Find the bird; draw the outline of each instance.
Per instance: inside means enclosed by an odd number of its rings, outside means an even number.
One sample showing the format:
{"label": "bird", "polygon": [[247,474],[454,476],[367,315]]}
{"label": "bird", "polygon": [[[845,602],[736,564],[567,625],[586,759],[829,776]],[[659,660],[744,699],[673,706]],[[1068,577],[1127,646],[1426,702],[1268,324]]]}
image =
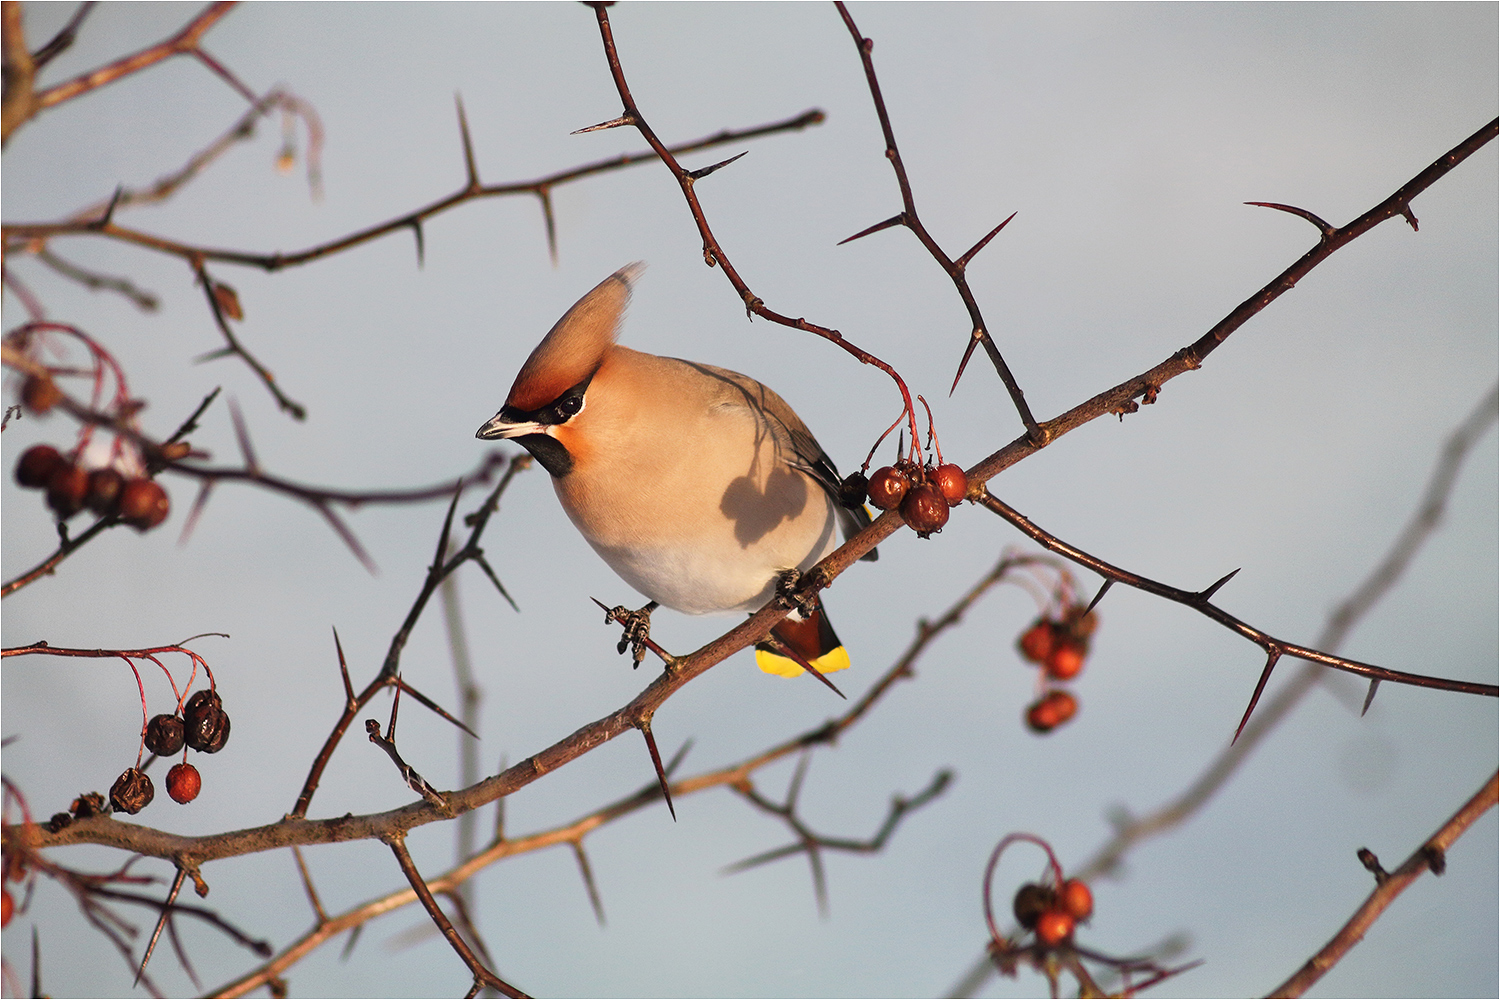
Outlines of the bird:
{"label": "bird", "polygon": [[[514,439],[546,469],[563,510],[588,543],[621,578],[651,602],[638,612],[648,630],[650,613],[659,605],[688,614],[758,611],[819,561],[872,520],[863,505],[843,506],[835,465],[794,410],[774,391],[751,377],[708,364],[648,354],[616,344],[622,316],[644,264],[623,266],[578,300],[549,331],[523,364],[499,412],[476,431],[477,439]],[[849,667],[850,659],[815,594],[771,630],[771,638],[756,645],[756,664],[766,673],[790,678],[804,673],[803,660],[821,675]],[[620,650],[633,640],[638,622],[627,626]],[[637,663],[645,654],[640,642],[635,642]]]}

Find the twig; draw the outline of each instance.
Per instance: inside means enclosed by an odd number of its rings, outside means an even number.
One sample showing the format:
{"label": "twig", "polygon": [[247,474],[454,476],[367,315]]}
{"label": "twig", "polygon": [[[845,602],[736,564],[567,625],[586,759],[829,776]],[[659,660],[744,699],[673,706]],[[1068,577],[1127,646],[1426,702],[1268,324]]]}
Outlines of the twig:
{"label": "twig", "polygon": [[1374,891],[1336,935],[1295,974],[1267,996],[1272,997],[1300,997],[1362,939],[1368,930],[1400,893],[1426,871],[1442,874],[1446,852],[1478,818],[1496,805],[1500,781],[1499,771],[1398,868],[1378,883]]}

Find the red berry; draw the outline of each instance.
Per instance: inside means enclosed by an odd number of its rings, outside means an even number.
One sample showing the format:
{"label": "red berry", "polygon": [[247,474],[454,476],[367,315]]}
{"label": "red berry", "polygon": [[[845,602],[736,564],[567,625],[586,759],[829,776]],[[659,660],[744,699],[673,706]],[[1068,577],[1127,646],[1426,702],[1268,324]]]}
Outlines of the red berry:
{"label": "red berry", "polygon": [[47,412],[63,399],[63,395],[50,376],[29,375],[24,381],[21,392],[22,403],[32,412],[39,415]]}
{"label": "red berry", "polygon": [[1053,623],[1040,618],[1018,639],[1018,648],[1024,658],[1032,662],[1040,663],[1045,661],[1051,653],[1054,643],[1054,628]]}
{"label": "red berry", "polygon": [[120,473],[110,468],[102,468],[89,473],[88,490],[85,499],[86,506],[93,512],[102,516],[107,516],[116,512],[125,486],[125,479]]}
{"label": "red berry", "polygon": [[7,927],[13,916],[15,907],[14,901],[12,896],[8,889],[3,889],[3,895],[0,895],[0,927]]}
{"label": "red berry", "polygon": [[170,510],[170,502],[165,490],[150,479],[131,479],[126,482],[120,497],[119,509],[121,519],[143,532],[155,527],[165,521]]}
{"label": "red berry", "polygon": [[170,769],[166,778],[166,786],[169,796],[180,804],[185,804],[196,798],[201,789],[202,782],[200,774],[194,766],[185,762],[180,762]]}
{"label": "red berry", "polygon": [[891,510],[900,506],[911,485],[909,477],[900,470],[889,466],[878,469],[870,478],[868,485],[868,492],[871,504],[882,510]]}
{"label": "red berry", "polygon": [[1050,947],[1054,947],[1071,937],[1075,924],[1074,918],[1061,910],[1049,909],[1038,918],[1035,930],[1038,940]]}
{"label": "red berry", "polygon": [[924,483],[910,489],[901,504],[901,513],[904,520],[923,538],[941,530],[949,518],[948,504],[937,487]]}
{"label": "red berry", "polygon": [[956,506],[963,500],[968,488],[967,478],[962,468],[952,463],[938,466],[930,475],[931,481],[940,491],[950,507]]}
{"label": "red berry", "polygon": [[15,477],[18,484],[28,488],[45,488],[54,472],[60,467],[67,464],[67,460],[54,448],[49,445],[39,444],[27,449],[22,455],[16,466]]}
{"label": "red berry", "polygon": [[1069,692],[1061,690],[1051,690],[1027,709],[1026,722],[1029,728],[1038,733],[1046,733],[1065,723],[1075,715],[1077,710],[1077,701]]}
{"label": "red berry", "polygon": [[1067,680],[1076,676],[1083,667],[1085,654],[1083,648],[1075,642],[1065,640],[1052,649],[1046,659],[1045,665],[1047,673],[1052,677],[1059,680]]}
{"label": "red berry", "polygon": [[1068,879],[1063,883],[1059,895],[1059,902],[1062,908],[1077,921],[1086,921],[1093,913],[1093,896],[1087,884],[1078,879]]}
{"label": "red berry", "polygon": [[88,490],[88,473],[70,463],[65,463],[53,472],[47,483],[47,503],[62,519],[67,519],[81,510]]}

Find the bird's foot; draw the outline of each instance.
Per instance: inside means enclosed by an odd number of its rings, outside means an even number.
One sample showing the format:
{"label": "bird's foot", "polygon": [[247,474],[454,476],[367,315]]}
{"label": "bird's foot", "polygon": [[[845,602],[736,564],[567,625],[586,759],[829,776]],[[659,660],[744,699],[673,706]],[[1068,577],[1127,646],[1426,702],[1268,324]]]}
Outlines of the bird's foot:
{"label": "bird's foot", "polygon": [[775,594],[785,606],[797,609],[804,618],[810,615],[817,609],[819,601],[818,594],[823,577],[821,571],[814,569],[805,574],[794,568],[779,573]]}
{"label": "bird's foot", "polygon": [[651,613],[659,606],[653,601],[634,612],[620,605],[607,610],[606,623],[614,622],[620,624],[623,628],[622,636],[617,646],[617,652],[623,655],[628,647],[632,650],[633,668],[638,667],[645,657],[649,642]]}

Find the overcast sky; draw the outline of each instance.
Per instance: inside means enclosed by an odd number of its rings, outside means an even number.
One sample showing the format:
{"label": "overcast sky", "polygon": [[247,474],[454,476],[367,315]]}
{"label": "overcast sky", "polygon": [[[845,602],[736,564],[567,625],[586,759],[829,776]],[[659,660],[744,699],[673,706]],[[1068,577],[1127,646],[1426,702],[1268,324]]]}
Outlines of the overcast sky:
{"label": "overcast sky", "polygon": [[[1018,215],[969,270],[975,297],[1037,415],[1045,420],[1169,357],[1314,245],[1312,226],[1245,201],[1290,202],[1341,225],[1368,209],[1496,115],[1495,5],[878,5],[858,6],[924,222],[954,257],[1015,211]],[[1229,740],[1264,661],[1259,649],[1183,608],[1119,587],[1107,598],[1071,725],[1043,739],[1020,724],[1036,682],[1012,645],[1037,612],[1022,588],[1000,587],[857,729],[812,757],[802,798],[805,820],[829,836],[869,837],[895,794],[913,794],[945,767],[957,775],[947,794],[907,819],[880,855],[828,857],[829,916],[820,918],[801,858],[726,877],[721,867],[787,842],[787,830],[722,790],[641,812],[587,839],[609,923],[600,928],[566,849],[514,858],[477,878],[478,922],[503,976],[534,995],[933,995],[947,990],[981,954],[980,876],[993,844],[1018,829],[1049,839],[1068,869],[1109,837],[1111,810],[1148,811],[1180,791]],[[474,468],[488,447],[474,439],[537,340],[577,297],[627,261],[649,262],[622,330],[627,346],[745,371],[784,395],[848,472],[901,408],[889,379],[814,337],[747,318],[723,274],[709,268],[675,182],[654,164],[557,188],[558,263],[551,264],[535,198],[463,205],[427,224],[422,267],[407,232],[280,274],[218,265],[245,307],[237,332],[309,415],[293,422],[238,361],[193,362],[221,342],[182,261],[93,238],[56,241],[57,253],[151,289],[163,306],[150,316],[14,255],[6,262],[57,318],[95,335],[123,364],[148,433],[165,437],[214,386],[225,390],[191,440],[225,464],[238,460],[226,399],[241,407],[266,470],[345,490],[424,486]],[[1414,510],[1445,436],[1496,382],[1497,157],[1492,143],[1416,200],[1420,232],[1390,221],[1341,251],[1135,416],[1095,421],[996,478],[990,489],[1046,529],[1115,564],[1190,589],[1242,568],[1217,602],[1287,641],[1311,643]],[[394,216],[454,191],[464,179],[453,95],[463,95],[483,181],[522,180],[644,146],[629,130],[569,135],[620,113],[591,11],[579,5],[259,5],[238,8],[206,36],[206,47],[257,92],[281,84],[314,106],[325,128],[322,200],[274,166],[282,131],[276,119],[166,205],[121,212],[121,223],[204,246],[293,251]],[[948,397],[969,322],[942,269],[901,229],[834,246],[901,207],[854,46],[831,5],[624,5],[610,11],[621,58],[641,110],[669,143],[823,109],[822,126],[688,156],[689,168],[750,152],[697,187],[724,251],[769,307],[834,328],[893,365],[931,401],[947,457],[969,466],[1021,433],[1014,410],[982,357]],[[196,485],[164,474],[174,513],[161,531],[111,531],[3,605],[4,642],[131,649],[221,631],[200,641],[235,723],[225,752],[197,759],[205,790],[189,808],[159,798],[137,821],[195,835],[269,823],[288,811],[343,699],[329,629],[337,627],[357,685],[372,676],[417,591],[444,513],[441,504],[361,509],[349,521],[380,569],[372,576],[306,505],[238,485],[219,488],[187,543],[178,540]],[[1496,702],[1387,685],[1362,720],[1354,682],[1317,690],[1190,826],[1134,850],[1119,878],[1096,883],[1097,914],[1080,943],[1135,955],[1176,934],[1202,966],[1152,995],[1258,995],[1274,987],[1332,935],[1373,886],[1353,855],[1365,845],[1393,868],[1484,782],[1496,763]],[[472,567],[459,574],[468,640],[483,689],[482,761],[521,760],[628,702],[651,678],[619,657],[594,605],[640,601],[575,534],[539,468],[515,481],[484,543],[520,614]],[[37,117],[5,149],[5,221],[54,219],[177,168],[242,114],[245,101],[193,60],[178,59]],[[1441,530],[1343,652],[1393,668],[1495,683],[1497,671],[1497,461],[1492,431],[1464,468]],[[1491,812],[1453,849],[1445,878],[1420,880],[1316,991],[1318,995],[1495,995],[1498,825]],[[5,771],[44,817],[134,761],[139,694],[123,663],[7,659],[4,676]],[[825,595],[855,664],[839,681],[855,696],[1021,536],[982,509],[962,508],[932,541],[901,531]],[[765,678],[742,652],[692,683],[660,711],[653,726],[665,754],[693,740],[683,774],[720,767],[816,725],[844,706],[814,683]],[[290,971],[293,994],[461,995],[469,974],[410,907],[372,923],[347,962],[334,941]],[[6,960],[24,978],[33,921],[54,996],[128,990],[125,963],[46,880],[3,937]],[[520,835],[572,819],[652,779],[640,739],[627,735],[511,797],[506,829]],[[275,853],[208,865],[209,906],[282,948],[312,921],[291,856]],[[102,4],[45,78],[53,83],[172,33],[193,7]],[[337,753],[310,815],[378,812],[412,799],[382,753],[353,737]],[[337,913],[403,882],[384,846],[352,843],[307,852],[325,906]],[[4,578],[30,567],[56,544],[50,516],[4,476]],[[453,731],[408,703],[401,714],[402,751],[439,788],[458,782]],[[458,702],[438,607],[412,633],[404,676],[448,705]],[[251,968],[254,957],[200,926],[184,935],[206,989]],[[75,429],[62,416],[13,422],[2,440],[6,469],[34,441],[70,445]],[[687,653],[733,625],[660,612],[654,636]],[[418,863],[431,874],[453,863],[454,829],[434,824],[411,836]],[[74,8],[29,4],[27,32],[39,45]],[[1001,906],[1041,861],[1016,852],[1001,869]],[[151,968],[172,993],[194,991],[167,949]],[[102,871],[121,861],[112,851],[72,849],[58,860]],[[760,789],[779,798],[793,771],[788,761],[757,774]],[[990,995],[1037,995],[1042,978],[988,982]],[[169,696],[160,676],[146,678],[154,712]],[[6,328],[25,315],[7,291]]]}

